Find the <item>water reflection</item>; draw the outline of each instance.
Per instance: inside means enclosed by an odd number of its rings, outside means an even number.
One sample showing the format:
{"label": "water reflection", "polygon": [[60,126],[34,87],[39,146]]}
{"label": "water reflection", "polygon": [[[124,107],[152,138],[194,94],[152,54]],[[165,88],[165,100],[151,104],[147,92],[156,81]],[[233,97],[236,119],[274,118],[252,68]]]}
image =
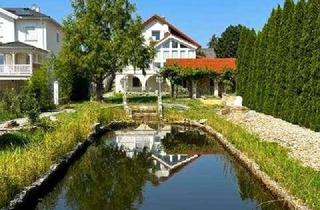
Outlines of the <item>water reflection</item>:
{"label": "water reflection", "polygon": [[138,152],[146,151],[150,153],[153,164],[152,170],[155,176],[159,178],[164,178],[169,176],[171,171],[173,171],[180,167],[197,158],[199,156],[197,155],[179,154],[167,153],[164,148],[162,144],[162,139],[168,139],[168,136],[171,136],[172,128],[170,125],[164,126],[159,126],[157,130],[153,129],[146,124],[141,124],[139,127],[133,130],[119,131],[115,133],[116,139],[115,141],[117,146],[125,151],[128,157],[131,158]]}
{"label": "water reflection", "polygon": [[90,148],[83,158],[71,168],[63,181],[58,185],[54,191],[47,196],[38,204],[37,209],[52,209],[63,210],[68,209],[101,210],[105,209],[118,210],[129,210],[137,209],[141,210],[180,209],[188,210],[195,209],[203,210],[210,209],[258,209],[269,210],[283,209],[269,200],[275,200],[259,186],[250,175],[230,157],[224,151],[215,141],[209,141],[208,137],[200,131],[185,127],[157,126],[153,127],[144,124],[136,128],[117,132],[113,135],[104,137],[100,142]]}

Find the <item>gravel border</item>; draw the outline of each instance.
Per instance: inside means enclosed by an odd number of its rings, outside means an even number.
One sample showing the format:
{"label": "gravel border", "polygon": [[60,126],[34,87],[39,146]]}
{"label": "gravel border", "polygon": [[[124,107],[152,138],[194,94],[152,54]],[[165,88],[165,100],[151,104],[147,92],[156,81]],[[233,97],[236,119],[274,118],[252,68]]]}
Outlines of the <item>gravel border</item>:
{"label": "gravel border", "polygon": [[279,144],[289,150],[289,154],[294,158],[300,161],[304,166],[312,168],[320,172],[320,132],[316,132],[306,128],[295,125],[286,121],[272,116],[257,112],[253,111],[247,112],[234,112],[221,116],[232,122],[239,124],[252,133],[257,135],[263,140],[269,142],[274,142]]}

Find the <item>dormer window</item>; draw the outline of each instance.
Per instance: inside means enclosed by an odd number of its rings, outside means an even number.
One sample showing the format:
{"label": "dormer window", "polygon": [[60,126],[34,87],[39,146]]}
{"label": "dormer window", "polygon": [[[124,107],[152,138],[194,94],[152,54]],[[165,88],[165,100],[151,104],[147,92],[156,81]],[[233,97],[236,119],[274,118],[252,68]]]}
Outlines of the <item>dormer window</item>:
{"label": "dormer window", "polygon": [[25,34],[26,38],[25,36],[26,41],[37,41],[38,39],[38,37],[37,32],[35,27],[31,26],[29,27],[25,27]]}
{"label": "dormer window", "polygon": [[152,35],[153,39],[157,41],[160,40],[160,31],[152,31]]}

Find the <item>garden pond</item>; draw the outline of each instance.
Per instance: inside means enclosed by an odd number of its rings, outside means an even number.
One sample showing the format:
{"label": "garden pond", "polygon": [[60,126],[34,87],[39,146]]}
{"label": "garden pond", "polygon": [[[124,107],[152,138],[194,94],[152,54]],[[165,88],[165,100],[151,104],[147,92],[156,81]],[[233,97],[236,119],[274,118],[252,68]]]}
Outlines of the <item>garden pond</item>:
{"label": "garden pond", "polygon": [[106,135],[89,148],[85,155],[71,167],[62,181],[55,187],[53,191],[40,200],[35,209],[41,210],[45,209],[66,210],[72,209],[95,210],[125,210],[129,209],[146,210],[156,210],[160,209],[173,210],[204,210],[208,209],[229,210],[249,210],[254,209],[271,210],[284,209],[283,203],[275,198],[237,162],[219,144],[214,138],[199,130],[188,126],[154,125],[141,124],[137,127],[114,132]]}

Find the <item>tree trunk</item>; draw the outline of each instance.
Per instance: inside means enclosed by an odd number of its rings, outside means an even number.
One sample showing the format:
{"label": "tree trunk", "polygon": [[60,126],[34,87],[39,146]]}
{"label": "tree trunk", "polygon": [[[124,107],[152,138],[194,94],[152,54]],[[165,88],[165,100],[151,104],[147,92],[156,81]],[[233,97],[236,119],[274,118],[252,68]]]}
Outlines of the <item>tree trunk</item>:
{"label": "tree trunk", "polygon": [[175,98],[178,98],[178,85],[176,85],[175,87],[176,91],[175,89],[176,94]]}
{"label": "tree trunk", "polygon": [[113,83],[116,76],[116,75],[117,74],[113,73],[107,77],[107,79],[106,88],[105,88],[107,92],[111,92]]}
{"label": "tree trunk", "polygon": [[189,97],[191,100],[193,97],[193,89],[192,80],[188,80],[187,83],[188,83],[188,87]]}
{"label": "tree trunk", "polygon": [[171,96],[173,99],[175,90],[175,85],[172,81],[171,86]]}
{"label": "tree trunk", "polygon": [[103,85],[103,77],[100,75],[96,82],[96,92],[97,96],[96,97],[97,101],[102,101],[103,99],[103,88],[104,90]]}

